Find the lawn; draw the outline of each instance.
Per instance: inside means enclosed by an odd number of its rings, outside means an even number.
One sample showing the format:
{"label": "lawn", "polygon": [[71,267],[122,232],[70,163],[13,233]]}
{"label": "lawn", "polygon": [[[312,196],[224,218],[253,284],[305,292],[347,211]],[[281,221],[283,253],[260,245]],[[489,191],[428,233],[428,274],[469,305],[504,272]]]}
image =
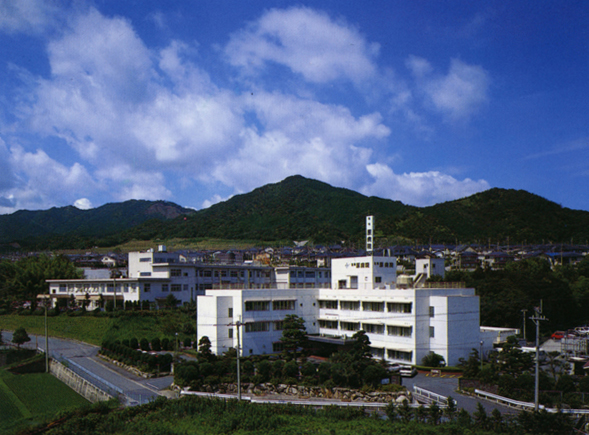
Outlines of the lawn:
{"label": "lawn", "polygon": [[[94,317],[91,315],[80,317],[69,317],[65,315],[62,315],[48,318],[48,331],[50,336],[61,338],[74,339],[96,345],[100,345],[104,336],[112,326],[115,320],[107,317]],[[19,327],[24,327],[29,334],[44,334],[44,316],[38,316],[2,315],[0,318],[0,329],[13,331]]]}
{"label": "lawn", "polygon": [[19,375],[15,375],[5,370],[0,370],[0,432],[11,430],[21,426],[37,423],[51,417],[61,411],[86,405],[88,401],[50,374],[42,373]]}
{"label": "lawn", "polygon": [[[83,316],[70,317],[64,314],[48,318],[48,331],[50,336],[61,338],[74,339],[100,346],[103,340],[119,340],[135,338],[139,339],[144,338],[150,340],[155,337],[162,338],[167,337],[172,341],[175,337],[175,333],[179,332],[179,340],[183,341],[187,337],[195,340],[194,332],[196,320],[193,316],[177,310],[170,311],[150,312],[129,312],[119,317],[95,317],[90,313]],[[1,315],[0,320],[0,329],[13,331],[17,328],[22,326],[30,334],[44,335],[44,316]]]}

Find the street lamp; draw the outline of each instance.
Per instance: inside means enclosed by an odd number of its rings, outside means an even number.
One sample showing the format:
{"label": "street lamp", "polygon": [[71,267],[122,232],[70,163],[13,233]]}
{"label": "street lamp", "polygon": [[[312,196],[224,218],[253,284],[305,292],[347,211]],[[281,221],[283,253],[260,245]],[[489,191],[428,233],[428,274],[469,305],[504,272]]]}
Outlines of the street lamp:
{"label": "street lamp", "polygon": [[480,361],[480,369],[482,372],[483,366],[483,347],[484,341],[481,340],[480,343],[480,355],[479,353]]}

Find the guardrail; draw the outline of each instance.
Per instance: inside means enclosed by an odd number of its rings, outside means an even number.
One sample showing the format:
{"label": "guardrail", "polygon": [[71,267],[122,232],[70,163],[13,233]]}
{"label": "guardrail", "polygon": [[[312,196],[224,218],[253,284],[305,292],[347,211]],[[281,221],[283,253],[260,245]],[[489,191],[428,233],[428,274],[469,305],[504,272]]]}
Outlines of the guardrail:
{"label": "guardrail", "polygon": [[[476,395],[506,406],[524,410],[535,410],[535,404],[530,402],[519,401],[491,393],[481,390],[475,389],[474,391]],[[548,408],[543,405],[539,405],[539,409],[545,410],[550,413],[556,413],[560,412],[564,414],[581,415],[589,415],[589,409],[570,409]]]}
{"label": "guardrail", "polygon": [[413,394],[414,398],[418,401],[424,402],[428,404],[436,403],[441,408],[447,407],[448,401],[448,397],[444,396],[438,394],[424,389],[414,385],[413,390]]}

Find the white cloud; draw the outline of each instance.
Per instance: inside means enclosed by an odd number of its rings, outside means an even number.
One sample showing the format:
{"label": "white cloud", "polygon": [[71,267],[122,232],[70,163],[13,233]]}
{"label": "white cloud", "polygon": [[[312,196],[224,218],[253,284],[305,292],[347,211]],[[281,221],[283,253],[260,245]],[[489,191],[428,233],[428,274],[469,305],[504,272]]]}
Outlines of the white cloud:
{"label": "white cloud", "polygon": [[46,27],[50,25],[57,11],[56,5],[52,2],[41,0],[26,0],[22,1],[16,0],[0,0],[0,31],[4,31],[10,34],[23,32],[26,33],[41,33]]}
{"label": "white cloud", "polygon": [[423,58],[417,56],[411,55],[406,61],[406,65],[408,69],[412,72],[415,77],[421,78],[431,73],[433,69],[429,61]]}
{"label": "white cloud", "polygon": [[212,198],[206,200],[202,202],[201,208],[204,209],[208,208],[213,205],[222,202],[229,200],[233,195],[224,198],[218,194],[214,194]]}
{"label": "white cloud", "polygon": [[299,174],[338,185],[352,186],[365,175],[365,166],[369,161],[372,152],[370,148],[360,144],[387,137],[391,133],[389,129],[381,123],[380,115],[375,113],[356,118],[345,107],[321,104],[310,100],[303,100],[281,94],[262,93],[248,99],[244,109],[255,113],[262,130],[253,127],[245,128],[241,136],[242,144],[238,150],[221,161],[212,171],[214,179],[243,191],[271,182],[276,182],[290,175]]}
{"label": "white cloud", "polygon": [[77,208],[83,210],[88,210],[93,208],[93,206],[91,202],[88,198],[81,198],[77,200],[76,200],[73,205]]}
{"label": "white cloud", "polygon": [[124,164],[112,166],[98,170],[96,174],[97,178],[108,186],[117,200],[122,201],[133,199],[141,199],[154,200],[167,199],[172,196],[171,192],[165,187],[165,180],[164,175],[160,172],[142,171],[137,168],[132,168]]}
{"label": "white cloud", "polygon": [[308,82],[321,83],[339,79],[346,79],[358,84],[375,74],[376,66],[373,60],[378,53],[379,48],[378,44],[370,44],[356,29],[341,21],[335,22],[327,14],[303,7],[296,7],[284,10],[273,9],[264,14],[261,18],[246,29],[233,35],[225,50],[231,64],[253,72],[264,66],[268,61],[286,66],[296,73],[301,74]]}
{"label": "white cloud", "polygon": [[489,184],[484,180],[475,181],[467,178],[461,181],[451,176],[435,171],[420,173],[413,173],[395,174],[391,168],[385,165],[377,163],[368,165],[367,170],[374,179],[374,183],[362,187],[362,192],[367,195],[372,195],[401,201],[405,204],[420,206],[426,206],[468,196],[489,189]]}
{"label": "white cloud", "polygon": [[425,97],[425,103],[448,118],[453,121],[470,118],[489,98],[488,94],[490,83],[490,78],[488,72],[478,65],[469,65],[458,59],[452,59],[448,73],[444,75],[436,74],[430,62],[423,58],[411,55],[404,64],[411,72],[416,81],[416,92]]}
{"label": "white cloud", "polygon": [[489,75],[482,67],[475,65],[469,65],[457,59],[452,59],[449,71],[447,75],[430,79],[424,84],[423,90],[429,98],[435,108],[453,120],[467,119],[480,108],[479,107],[488,101],[488,93],[490,82]]}
{"label": "white cloud", "polygon": [[77,162],[68,167],[51,158],[42,150],[38,150],[34,153],[24,151],[21,147],[15,146],[10,149],[9,161],[15,176],[15,181],[12,188],[5,190],[4,197],[9,203],[5,201],[0,206],[0,212],[7,213],[20,209],[34,209],[47,208],[58,205],[69,204],[79,195],[93,192],[97,189],[97,185],[86,169]]}
{"label": "white cloud", "polygon": [[[166,47],[150,51],[127,20],[120,18],[108,18],[92,10],[71,20],[71,25],[47,45],[51,77],[38,79],[28,99],[23,98],[19,112],[27,114],[26,125],[41,135],[61,138],[76,151],[80,162],[67,166],[57,162],[41,149],[32,154],[15,147],[6,174],[13,170],[21,178],[18,188],[10,185],[16,177],[0,175],[0,202],[34,207],[75,202],[81,208],[90,205],[93,191],[110,192],[115,199],[172,199],[170,178],[220,182],[238,193],[297,174],[357,190],[371,174],[376,182],[364,188],[374,194],[386,191],[387,184],[393,180],[406,201],[430,203],[437,198],[454,199],[460,192],[479,189],[486,182],[460,181],[438,172],[396,175],[387,167],[373,162],[374,149],[392,134],[378,111],[354,114],[350,108],[280,92],[270,93],[254,83],[255,93],[242,94],[218,87],[201,66],[195,63],[196,44],[173,41]],[[358,86],[366,80],[381,84],[395,111],[425,131],[424,122],[415,108],[416,92],[396,79],[392,71],[379,78],[375,61],[379,47],[369,43],[354,27],[306,7],[283,10],[271,10],[243,31],[233,35],[224,52],[234,66],[254,71],[269,63],[280,63],[314,84],[347,79]],[[427,60],[413,57],[406,61],[429,104],[452,119],[466,118],[487,99],[488,76],[482,68],[453,60],[447,76],[437,76]],[[202,203],[205,207],[223,199],[218,195]],[[0,141],[0,159],[4,149]],[[35,101],[27,108],[26,101]]]}

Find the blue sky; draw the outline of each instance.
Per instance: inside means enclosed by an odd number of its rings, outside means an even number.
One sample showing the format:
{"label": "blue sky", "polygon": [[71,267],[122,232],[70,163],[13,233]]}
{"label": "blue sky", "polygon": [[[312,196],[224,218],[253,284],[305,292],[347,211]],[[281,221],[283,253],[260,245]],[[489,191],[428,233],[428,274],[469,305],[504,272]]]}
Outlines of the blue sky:
{"label": "blue sky", "polygon": [[198,209],[297,174],[367,194],[423,206],[464,197],[494,187],[524,189],[570,208],[589,210],[589,2],[585,1],[301,1],[86,1],[0,0],[0,214],[76,204],[80,209],[131,199],[163,199]]}

